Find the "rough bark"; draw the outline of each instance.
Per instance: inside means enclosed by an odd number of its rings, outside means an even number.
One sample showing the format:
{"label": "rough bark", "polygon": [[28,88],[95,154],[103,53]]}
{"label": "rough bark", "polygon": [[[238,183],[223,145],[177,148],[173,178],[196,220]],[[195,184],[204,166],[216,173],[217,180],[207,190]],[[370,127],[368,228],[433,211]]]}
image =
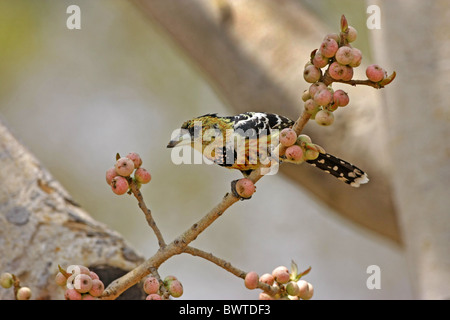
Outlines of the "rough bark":
{"label": "rough bark", "polygon": [[[303,67],[313,49],[317,48],[325,34],[338,31],[339,21],[333,30],[327,29],[296,1],[290,0],[277,1],[267,0],[221,1],[194,0],[190,1],[168,0],[133,0],[139,9],[154,22],[159,25],[202,72],[208,81],[225,103],[237,112],[254,111],[265,111],[278,113],[297,119],[303,105],[300,99],[302,91],[309,87],[302,77]],[[281,171],[308,190],[316,197],[344,216],[396,242],[401,243],[392,199],[381,130],[381,110],[377,103],[376,95],[381,92],[371,88],[357,89],[351,95],[352,112],[340,112],[334,125],[329,128],[319,127],[311,122],[304,131],[312,135],[314,141],[322,145],[327,151],[356,164],[368,172],[371,182],[358,189],[349,187],[308,166],[282,165]]]}
{"label": "rough bark", "polygon": [[[109,229],[103,224],[96,221],[81,208],[76,203],[63,188],[25,147],[14,137],[9,129],[0,120],[0,271],[13,273],[20,278],[21,285],[30,287],[32,291],[32,299],[64,299],[63,289],[55,285],[54,277],[58,271],[58,264],[64,267],[74,264],[81,264],[94,269],[100,274],[102,279],[107,283],[135,267],[143,260],[124,240],[118,233]],[[0,289],[0,300],[14,298],[13,290]]]}

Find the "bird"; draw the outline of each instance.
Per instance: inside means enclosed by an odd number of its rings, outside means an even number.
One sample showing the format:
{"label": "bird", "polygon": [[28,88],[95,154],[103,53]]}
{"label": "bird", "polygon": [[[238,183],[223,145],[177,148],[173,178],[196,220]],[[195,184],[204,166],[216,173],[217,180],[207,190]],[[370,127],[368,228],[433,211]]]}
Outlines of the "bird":
{"label": "bird", "polygon": [[[292,128],[295,122],[287,117],[273,113],[259,112],[246,112],[232,116],[220,116],[216,113],[210,113],[185,121],[169,142],[166,148],[173,148],[177,146],[189,145],[201,153],[210,161],[220,166],[230,169],[237,169],[246,177],[273,156],[274,146],[270,143],[278,137],[280,131],[286,128]],[[357,187],[368,182],[368,175],[362,170],[350,163],[326,152],[322,148],[316,159],[304,161],[353,187]],[[286,157],[281,156],[278,162],[290,162]],[[240,142],[244,148],[244,152],[240,154],[238,146]]]}

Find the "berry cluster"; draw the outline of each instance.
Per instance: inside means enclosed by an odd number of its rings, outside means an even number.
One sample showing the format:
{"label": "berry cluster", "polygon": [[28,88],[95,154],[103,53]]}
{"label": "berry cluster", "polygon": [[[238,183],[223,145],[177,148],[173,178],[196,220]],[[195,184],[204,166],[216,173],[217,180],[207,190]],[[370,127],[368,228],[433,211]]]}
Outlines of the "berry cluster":
{"label": "berry cluster", "polygon": [[81,265],[73,265],[68,268],[67,271],[60,267],[55,279],[56,284],[60,286],[66,286],[67,288],[64,295],[66,300],[97,300],[97,297],[101,296],[104,290],[104,285],[97,274],[86,267]]}
{"label": "berry cluster", "polygon": [[[334,116],[333,112],[339,107],[345,107],[349,102],[349,98],[346,92],[339,90],[334,91],[331,86],[332,82],[338,82],[351,83],[353,76],[353,68],[360,66],[362,58],[362,53],[358,48],[352,47],[351,43],[355,41],[357,37],[357,30],[353,27],[348,25],[347,21],[343,15],[341,21],[341,34],[333,33],[326,35],[318,49],[314,50],[311,54],[311,58],[305,66],[303,76],[307,82],[312,83],[309,89],[305,91],[302,97],[304,104],[304,108],[319,125],[328,126],[334,122]],[[377,65],[371,65],[366,68],[367,82],[373,82],[369,85],[378,85],[381,87],[391,82],[395,76],[395,72],[389,77],[384,69]],[[322,68],[328,67],[322,74]]]}
{"label": "berry cluster", "polygon": [[144,291],[147,295],[146,300],[162,300],[163,295],[161,291],[161,287],[164,286],[170,296],[177,298],[183,294],[183,287],[180,281],[174,276],[171,275],[166,277],[161,283],[155,276],[150,276],[145,279],[143,287]]}
{"label": "berry cluster", "polygon": [[295,131],[291,128],[284,128],[280,133],[279,140],[281,145],[280,148],[279,153],[282,158],[286,159],[291,162],[298,163],[309,160],[316,160],[320,153],[326,153],[324,149],[320,145],[314,144],[309,136],[304,134],[297,135]]}
{"label": "berry cluster", "polygon": [[18,278],[13,274],[5,272],[0,275],[0,286],[7,289],[12,287],[13,285],[14,287],[15,296],[16,300],[29,300],[31,297],[31,288],[27,287],[20,286],[20,282]]}
{"label": "berry cluster", "polygon": [[112,190],[115,194],[120,195],[125,194],[129,190],[130,184],[132,178],[130,177],[134,170],[134,180],[138,185],[145,184],[151,181],[151,176],[149,172],[145,169],[141,167],[142,163],[142,160],[139,154],[132,152],[125,157],[121,157],[118,153],[116,157],[116,162],[114,166],[106,171],[106,182],[111,186]]}
{"label": "berry cluster", "polygon": [[[307,135],[303,134],[297,135],[295,131],[291,128],[285,128],[280,133],[279,137],[280,145],[279,154],[282,160],[286,160],[290,162],[299,163],[309,160],[316,160],[320,153],[326,153],[322,147],[316,144],[312,143],[311,138]],[[237,194],[235,195],[245,199],[250,199],[256,190],[255,184],[249,178],[243,178],[232,183],[233,187],[232,190]]]}
{"label": "berry cluster", "polygon": [[291,273],[286,266],[280,266],[274,269],[271,274],[266,273],[259,277],[257,273],[253,271],[246,274],[244,281],[246,288],[251,289],[256,289],[260,283],[263,283],[278,289],[276,294],[272,295],[267,292],[261,292],[259,296],[259,300],[272,300],[277,299],[300,300],[298,299],[308,300],[312,298],[314,291],[313,285],[304,280],[299,279],[310,271],[310,268],[299,274],[295,262],[292,262]]}

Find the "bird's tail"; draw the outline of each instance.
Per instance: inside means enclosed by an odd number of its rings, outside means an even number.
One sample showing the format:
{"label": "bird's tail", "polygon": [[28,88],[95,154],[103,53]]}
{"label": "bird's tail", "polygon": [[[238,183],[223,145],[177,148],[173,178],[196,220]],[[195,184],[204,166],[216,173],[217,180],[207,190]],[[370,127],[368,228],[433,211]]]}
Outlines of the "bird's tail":
{"label": "bird's tail", "polygon": [[334,176],[340,180],[354,187],[358,187],[362,184],[366,184],[369,180],[367,174],[363,171],[357,167],[348,162],[338,158],[330,154],[326,153],[319,153],[319,157],[314,160],[307,160],[308,163]]}

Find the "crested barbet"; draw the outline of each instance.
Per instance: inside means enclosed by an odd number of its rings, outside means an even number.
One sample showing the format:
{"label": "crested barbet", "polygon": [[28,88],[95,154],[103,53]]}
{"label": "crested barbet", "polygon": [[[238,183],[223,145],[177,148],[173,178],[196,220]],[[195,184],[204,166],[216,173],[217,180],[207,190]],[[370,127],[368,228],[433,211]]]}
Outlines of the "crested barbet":
{"label": "crested barbet", "polygon": [[[188,144],[195,149],[201,152],[209,160],[226,168],[240,170],[246,177],[263,163],[262,159],[273,158],[274,147],[272,140],[277,141],[280,131],[284,129],[293,127],[295,121],[280,115],[261,112],[248,112],[232,116],[219,116],[215,113],[201,116],[187,121],[182,124],[180,132],[168,143],[167,147],[172,148],[176,146]],[[307,163],[328,173],[340,180],[354,187],[358,187],[369,181],[367,174],[357,167],[322,150],[314,160],[306,160]],[[236,145],[236,140],[243,142],[244,154],[240,153]],[[281,162],[291,162],[281,155],[277,160]]]}

